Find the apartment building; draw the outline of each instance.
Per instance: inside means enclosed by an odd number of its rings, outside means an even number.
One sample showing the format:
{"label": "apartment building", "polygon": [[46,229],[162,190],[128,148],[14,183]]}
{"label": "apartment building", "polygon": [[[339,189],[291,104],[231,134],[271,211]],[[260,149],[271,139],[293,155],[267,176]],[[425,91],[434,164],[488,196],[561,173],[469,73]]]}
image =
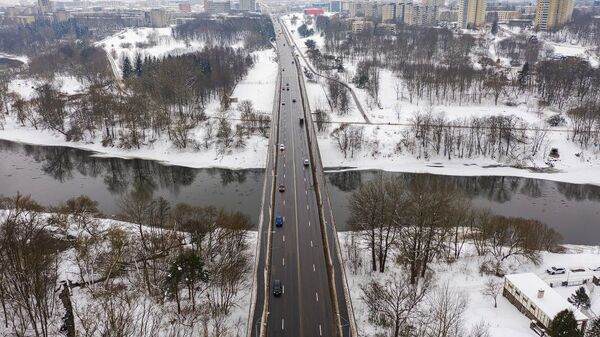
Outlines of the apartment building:
{"label": "apartment building", "polygon": [[256,1],[254,0],[240,0],[240,10],[245,11],[255,11],[256,9]]}
{"label": "apartment building", "polygon": [[374,28],[374,23],[371,21],[361,20],[357,20],[352,22],[352,32],[356,34],[361,33],[365,31],[372,31]]}
{"label": "apartment building", "polygon": [[537,2],[535,19],[534,24],[535,28],[542,30],[553,30],[561,28],[570,21],[573,13],[574,0],[538,0]]}
{"label": "apartment building", "polygon": [[487,11],[486,16],[486,21],[488,22],[492,22],[496,19],[497,19],[499,23],[507,23],[511,20],[519,19],[521,15],[518,11],[510,10],[496,10],[494,11]]}
{"label": "apartment building", "polygon": [[381,21],[384,23],[388,22],[392,22],[396,20],[396,4],[394,3],[386,3],[379,6]]}
{"label": "apartment building", "polygon": [[209,0],[204,2],[205,10],[207,13],[212,14],[227,13],[231,11],[231,5],[230,1],[215,1]]}
{"label": "apartment building", "polygon": [[464,29],[474,29],[479,28],[483,26],[485,21],[486,7],[486,0],[459,0],[458,7],[458,27]]}

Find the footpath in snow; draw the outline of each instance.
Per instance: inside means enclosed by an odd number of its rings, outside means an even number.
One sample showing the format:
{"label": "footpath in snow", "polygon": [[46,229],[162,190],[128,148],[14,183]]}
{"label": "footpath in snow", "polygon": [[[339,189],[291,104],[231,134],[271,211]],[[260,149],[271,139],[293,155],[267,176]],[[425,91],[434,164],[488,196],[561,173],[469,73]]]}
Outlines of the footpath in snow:
{"label": "footpath in snow", "polygon": [[[136,158],[159,161],[165,164],[197,168],[215,167],[237,169],[263,168],[265,164],[268,139],[258,135],[253,135],[246,140],[245,148],[239,149],[231,149],[221,154],[214,145],[208,149],[194,150],[176,149],[164,135],[151,144],[145,144],[142,148],[129,150],[102,146],[100,136],[81,142],[67,142],[63,135],[49,130],[36,129],[30,126],[22,127],[12,114],[4,121],[4,128],[0,130],[0,139],[36,145],[72,147],[96,152],[97,156],[126,158]],[[255,109],[266,114],[271,114],[274,102],[277,68],[274,49],[252,52],[256,62],[244,79],[237,84],[232,96],[240,102],[244,100],[252,101]],[[32,99],[37,81],[33,79],[14,79],[9,85],[9,90],[27,99]],[[71,95],[84,91],[84,85],[74,78],[60,75],[55,78],[54,83],[61,91]],[[148,52],[153,55],[161,55],[168,52],[170,47],[182,52],[180,43],[168,38],[171,36],[160,30],[157,39],[167,45]],[[103,42],[106,48],[119,48],[120,35],[137,37],[152,34],[145,31],[141,33],[128,30]],[[219,107],[218,102],[210,102],[205,109],[209,117],[217,116]],[[237,112],[235,103],[227,116],[233,119],[232,124],[235,128]],[[202,135],[201,130],[192,130],[192,134],[201,143]],[[196,45],[192,47],[200,48],[200,45]],[[192,52],[191,48],[184,51]]]}
{"label": "footpath in snow", "polygon": [[[315,76],[316,82],[306,81],[310,105],[313,113],[318,109],[328,111],[331,119],[327,130],[319,135],[319,143],[325,167],[364,170],[378,169],[388,171],[463,176],[512,176],[541,179],[572,183],[600,185],[600,149],[597,145],[585,151],[569,140],[568,125],[550,129],[544,120],[557,113],[551,109],[541,112],[533,105],[534,97],[522,97],[516,106],[508,106],[499,102],[498,106],[491,102],[480,104],[454,105],[429,105],[423,102],[410,102],[403,86],[403,81],[390,70],[380,68],[380,83],[379,104],[375,104],[364,89],[359,89],[351,82],[352,74],[356,69],[356,61],[347,58],[344,63],[346,73],[339,74],[341,80],[348,84],[356,94],[371,123],[367,123],[352,101],[349,113],[340,115],[333,111],[329,103],[326,80],[319,76]],[[487,158],[460,159],[434,155],[424,159],[409,153],[399,151],[398,146],[415,113],[423,113],[427,111],[437,114],[443,114],[447,120],[467,119],[472,117],[507,116],[517,116],[533,127],[548,129],[545,142],[540,152],[534,159],[521,162],[517,165]],[[349,123],[363,128],[363,147],[352,155],[343,156],[336,141],[329,134],[343,123]],[[306,57],[307,48],[304,42],[311,39],[316,42],[317,48],[323,48],[325,38],[318,32],[311,36],[304,38],[298,34],[297,29],[302,23],[302,13],[296,13],[298,20],[294,26],[291,21],[294,14],[285,15],[281,18],[289,30],[300,52]],[[558,149],[561,158],[553,162],[554,167],[549,167],[546,163],[547,159],[543,154],[549,153],[554,148]],[[300,61],[305,68],[310,68],[301,56]],[[316,30],[314,23],[307,26]]]}

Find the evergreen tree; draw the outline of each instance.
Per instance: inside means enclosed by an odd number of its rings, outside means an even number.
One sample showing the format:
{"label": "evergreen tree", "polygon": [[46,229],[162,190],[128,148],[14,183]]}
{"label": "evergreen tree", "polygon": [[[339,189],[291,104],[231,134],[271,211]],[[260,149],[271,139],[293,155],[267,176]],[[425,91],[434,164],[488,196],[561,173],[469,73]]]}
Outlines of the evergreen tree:
{"label": "evergreen tree", "polygon": [[589,327],[586,332],[586,337],[600,337],[600,318],[596,318],[598,319],[595,319],[589,323]]}
{"label": "evergreen tree", "polygon": [[569,302],[576,306],[578,308],[588,308],[591,304],[591,302],[589,297],[586,292],[584,287],[581,287],[576,290],[576,292],[569,297]]}
{"label": "evergreen tree", "polygon": [[135,66],[135,72],[136,76],[140,77],[142,73],[142,69],[143,63],[141,55],[139,53],[136,55]]}
{"label": "evergreen tree", "polygon": [[572,311],[567,309],[565,309],[557,314],[551,322],[548,328],[548,332],[549,336],[554,337],[581,337],[583,336],[582,332],[578,330],[577,322]]}
{"label": "evergreen tree", "polygon": [[131,62],[128,56],[126,56],[123,58],[122,67],[122,75],[124,79],[125,79],[129,78],[133,71]]}
{"label": "evergreen tree", "polygon": [[529,74],[529,65],[527,61],[523,66],[521,70],[518,75],[518,80],[521,85],[522,85],[526,84]]}
{"label": "evergreen tree", "polygon": [[496,13],[491,29],[491,33],[494,35],[496,35],[498,31],[498,22],[497,13]]}
{"label": "evergreen tree", "polygon": [[170,266],[168,272],[165,283],[166,283],[166,295],[176,300],[177,304],[178,312],[181,312],[181,308],[180,304],[181,300],[180,291],[180,285],[188,289],[188,297],[191,301],[193,309],[195,306],[195,300],[197,284],[201,282],[208,282],[208,274],[204,267],[204,263],[200,257],[191,251],[187,251],[180,254]]}

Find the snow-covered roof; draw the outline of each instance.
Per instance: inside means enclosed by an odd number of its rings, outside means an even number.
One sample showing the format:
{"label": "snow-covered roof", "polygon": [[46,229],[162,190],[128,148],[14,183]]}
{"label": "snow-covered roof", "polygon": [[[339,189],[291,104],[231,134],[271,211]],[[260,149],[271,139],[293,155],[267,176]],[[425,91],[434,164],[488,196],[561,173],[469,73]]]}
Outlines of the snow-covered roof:
{"label": "snow-covered roof", "polygon": [[[532,273],[521,273],[519,274],[513,274],[505,276],[515,287],[527,297],[529,301],[533,303],[549,317],[552,319],[562,310],[569,309],[573,312],[576,320],[586,320],[589,318],[572,305],[564,298],[553,289],[544,281],[536,275]],[[544,293],[543,297],[538,299],[538,291],[543,289]]]}

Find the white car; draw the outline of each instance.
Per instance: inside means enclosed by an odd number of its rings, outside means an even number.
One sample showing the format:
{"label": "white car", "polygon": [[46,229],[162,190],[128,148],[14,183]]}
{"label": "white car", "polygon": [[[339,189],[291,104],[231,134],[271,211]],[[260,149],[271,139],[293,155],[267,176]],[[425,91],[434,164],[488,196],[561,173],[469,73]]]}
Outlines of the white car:
{"label": "white car", "polygon": [[283,150],[284,152],[285,148],[284,144],[280,144],[279,148],[282,152]]}
{"label": "white car", "polygon": [[305,167],[306,166],[309,166],[310,164],[309,159],[304,159],[303,163]]}
{"label": "white car", "polygon": [[551,275],[565,274],[566,273],[566,269],[562,267],[552,267],[548,269],[547,268],[546,272]]}

